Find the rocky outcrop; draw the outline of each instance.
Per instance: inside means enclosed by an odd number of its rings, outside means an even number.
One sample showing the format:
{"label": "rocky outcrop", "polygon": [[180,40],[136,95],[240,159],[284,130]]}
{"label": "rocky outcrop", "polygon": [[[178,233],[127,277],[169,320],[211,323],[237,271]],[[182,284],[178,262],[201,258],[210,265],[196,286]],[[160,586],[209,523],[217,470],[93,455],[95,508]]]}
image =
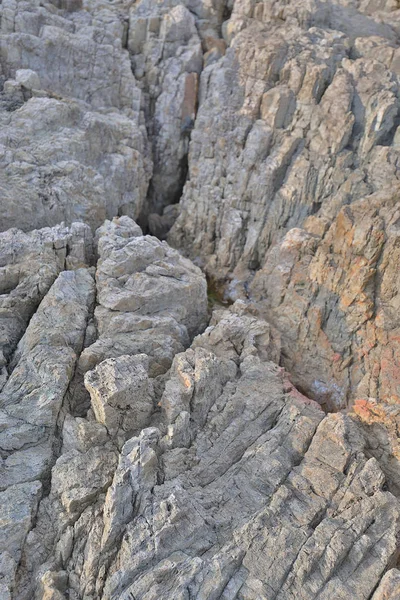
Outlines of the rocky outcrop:
{"label": "rocky outcrop", "polygon": [[188,178],[182,198],[180,215],[167,239],[199,261],[230,298],[252,298],[282,334],[283,363],[290,371],[296,384],[331,410],[346,407],[358,398],[373,398],[389,403],[398,402],[399,388],[398,330],[395,305],[399,287],[389,264],[396,265],[398,128],[399,108],[398,51],[399,12],[395,3],[347,2],[276,3],[235,1],[231,15],[221,29],[229,49],[224,57],[204,69],[201,78],[198,114],[191,139]]}
{"label": "rocky outcrop", "polygon": [[218,600],[397,600],[400,594],[399,547],[400,531],[398,253],[399,49],[400,11],[395,0],[163,0],[32,0],[3,0],[0,7],[0,486],[0,598],[7,600]]}
{"label": "rocky outcrop", "polygon": [[8,0],[1,5],[0,57],[2,88],[0,95],[1,145],[3,149],[3,173],[0,183],[7,200],[0,210],[0,228],[17,226],[26,230],[81,219],[95,229],[106,219],[123,213],[146,222],[150,213],[161,214],[166,205],[178,202],[186,176],[188,144],[196,113],[199,77],[203,64],[203,51],[221,47],[218,30],[222,20],[223,2],[195,5],[172,2],[156,5],[145,0],[138,3],[126,2],[44,2],[22,3]]}
{"label": "rocky outcrop", "polygon": [[[0,493],[1,589],[3,596],[20,600],[31,598],[178,598],[189,591],[195,598],[329,598],[333,597],[378,598],[396,594],[398,573],[395,566],[400,525],[398,501],[389,489],[397,492],[397,471],[393,468],[391,448],[382,441],[374,445],[378,430],[359,415],[325,415],[318,404],[299,393],[278,363],[281,349],[279,332],[257,316],[257,308],[238,300],[231,309],[215,310],[209,327],[185,350],[191,338],[205,327],[207,307],[205,281],[198,269],[163,242],[142,234],[138,226],[126,216],[107,221],[96,233],[94,246],[88,226],[57,227],[24,234],[16,230],[3,234],[5,263],[13,266],[12,246],[19,239],[19,271],[23,274],[24,261],[37,256],[44,269],[37,269],[48,288],[9,361],[5,385],[0,396],[1,417],[2,489]],[[169,330],[182,332],[171,351]],[[98,347],[108,347],[112,355],[95,354]],[[89,265],[98,254],[96,273]],[[17,294],[15,290],[5,290],[4,298]],[[107,345],[104,324],[109,323]]]}
{"label": "rocky outcrop", "polygon": [[0,395],[1,430],[0,437],[1,459],[1,489],[0,510],[3,516],[1,525],[2,551],[1,563],[5,589],[12,589],[16,570],[21,558],[21,552],[26,536],[34,521],[43,483],[49,477],[52,464],[57,423],[64,397],[73,374],[76,358],[83,345],[85,328],[91,304],[94,299],[94,282],[86,268],[73,271],[62,271],[40,305],[19,344],[14,359],[15,365]]}
{"label": "rocky outcrop", "polygon": [[124,355],[115,359],[107,359],[103,361],[93,370],[86,373],[85,384],[91,396],[91,403],[96,420],[104,425],[111,436],[117,438],[120,446],[136,432],[147,426],[154,411],[154,392],[152,382],[148,375],[149,367],[149,357],[144,354],[131,355]]}
{"label": "rocky outcrop", "polygon": [[143,236],[139,227],[127,216],[106,223],[97,233],[99,258],[96,273],[98,305],[95,310],[95,317],[99,335],[97,340],[82,353],[79,364],[84,373],[103,360],[120,356],[144,353],[151,357],[151,374],[163,374],[170,366],[175,354],[189,344],[189,339],[206,327],[207,318],[206,281],[199,269],[166,244],[151,236]]}
{"label": "rocky outcrop", "polygon": [[1,140],[1,170],[0,183],[3,199],[0,209],[0,230],[16,226],[25,230],[81,219],[95,229],[107,218],[120,214],[129,214],[136,219],[142,211],[152,170],[141,106],[141,93],[132,74],[128,53],[123,47],[126,30],[117,11],[106,7],[82,11],[64,10],[76,7],[71,3],[56,8],[53,4],[38,2],[14,2],[10,0],[1,4],[0,62],[3,85],[0,101]]}
{"label": "rocky outcrop", "polygon": [[[52,469],[50,494],[40,502],[36,523],[25,543],[15,598],[29,598],[34,586],[38,597],[107,598],[179,598],[190,592],[195,598],[333,598],[370,598],[375,589],[377,598],[396,589],[396,569],[381,579],[396,557],[400,514],[397,500],[385,487],[385,476],[376,458],[368,458],[366,437],[355,419],[345,415],[324,415],[319,406],[296,391],[283,369],[271,361],[279,350],[269,325],[248,312],[240,301],[229,311],[217,311],[206,333],[196,338],[191,348],[176,356],[160,399],[161,413],[143,421],[144,399],[153,395],[141,355],[106,360],[86,377],[96,419],[64,419],[62,453]],[[138,434],[123,444],[118,462],[112,439],[137,427]],[[126,417],[133,419],[126,429]],[[150,427],[138,431],[147,422]]]}
{"label": "rocky outcrop", "polygon": [[146,194],[150,171],[150,167],[145,155],[146,147],[143,133],[134,120],[116,112],[96,113],[88,106],[75,101],[43,97],[35,97],[25,102],[17,111],[0,113],[1,128],[0,143],[2,148],[0,184],[3,199],[0,209],[0,225],[3,230],[14,226],[25,230],[81,219],[93,228],[98,227],[106,217],[127,213],[135,217],[140,214]]}
{"label": "rocky outcrop", "polygon": [[83,267],[93,262],[93,242],[89,227],[81,223],[75,223],[69,229],[62,226],[24,233],[16,228],[0,234],[0,363],[1,371],[0,386],[2,388],[8,376],[6,367],[12,356],[17,344],[24,333],[31,318],[43,298],[47,293],[61,271]]}
{"label": "rocky outcrop", "polygon": [[[89,226],[83,224],[39,230],[26,234],[18,230],[11,230],[1,235],[3,282],[2,297],[3,388],[0,394],[0,486],[1,541],[0,580],[5,597],[19,589],[18,565],[27,560],[27,572],[32,574],[30,561],[40,565],[72,515],[78,515],[111,485],[118,458],[117,448],[152,421],[162,381],[149,379],[162,375],[172,362],[174,347],[176,352],[184,350],[193,335],[205,327],[207,314],[206,283],[200,270],[162,242],[149,236],[142,236],[139,228],[128,216],[106,222],[96,233],[96,251],[99,255],[95,281],[93,276],[94,246]],[[102,363],[87,375],[84,382],[91,394],[92,411],[90,419],[74,417],[87,408],[84,404],[82,364],[87,365],[88,360]],[[100,345],[105,355],[107,344],[114,358],[102,361],[98,354]],[[101,337],[92,345],[97,335],[96,321],[102,334],[111,321],[109,337]],[[175,297],[183,293],[188,300],[177,306]],[[130,356],[121,356],[119,349],[124,344],[130,351]],[[137,347],[141,342],[148,354],[137,354]],[[49,528],[49,512],[53,511],[52,523],[55,529]],[[99,306],[94,310],[96,283]],[[142,332],[142,343],[135,333],[135,327]],[[27,598],[32,592],[31,581],[27,587]],[[151,343],[151,327],[157,330]],[[58,513],[65,510],[65,520]],[[147,347],[143,334],[147,332]]]}
{"label": "rocky outcrop", "polygon": [[146,214],[161,214],[164,207],[178,202],[187,176],[187,156],[190,136],[194,125],[197,110],[199,78],[204,64],[210,63],[223,55],[226,46],[220,35],[225,6],[224,0],[182,0],[168,0],[158,4],[150,0],[140,0],[130,7],[127,47],[131,55],[133,71],[143,95],[147,127],[153,151],[154,174],[150,184],[148,200],[145,210]]}

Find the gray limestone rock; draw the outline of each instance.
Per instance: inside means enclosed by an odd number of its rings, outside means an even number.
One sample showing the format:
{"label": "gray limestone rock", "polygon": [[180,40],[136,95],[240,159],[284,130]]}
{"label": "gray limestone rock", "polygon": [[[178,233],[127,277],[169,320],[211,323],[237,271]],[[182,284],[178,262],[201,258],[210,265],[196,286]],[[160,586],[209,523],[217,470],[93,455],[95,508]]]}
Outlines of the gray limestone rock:
{"label": "gray limestone rock", "polygon": [[[396,0],[59,0],[3,0],[0,6],[0,550],[0,598],[10,600],[397,600],[400,596],[398,563],[400,530],[399,224],[400,10]],[[205,274],[210,282],[210,312]]]}
{"label": "gray limestone rock", "polygon": [[282,335],[282,360],[298,386],[331,411],[350,406],[356,400],[374,398],[386,405],[399,402],[399,377],[398,324],[395,316],[399,285],[390,265],[397,269],[398,175],[399,149],[397,132],[400,106],[398,55],[399,10],[395,2],[316,2],[247,2],[235,0],[221,30],[228,48],[223,58],[203,69],[199,90],[199,107],[191,137],[189,156],[189,176],[182,195],[179,215],[166,239],[202,266],[228,299],[250,298]]}
{"label": "gray limestone rock", "polygon": [[81,2],[20,2],[5,0],[0,7],[0,69],[3,85],[0,94],[0,166],[0,187],[3,199],[0,205],[0,231],[15,226],[28,230],[65,221],[69,224],[75,220],[82,220],[95,229],[107,218],[119,214],[128,214],[137,218],[142,211],[152,167],[147,141],[147,135],[141,112],[141,92],[133,77],[128,51],[122,46],[125,29],[119,11],[107,6],[82,9]]}
{"label": "gray limestone rock", "polygon": [[158,374],[167,371],[175,354],[188,345],[190,339],[205,328],[207,317],[206,281],[199,269],[166,244],[151,236],[143,236],[130,219],[125,217],[108,223],[97,231],[99,259],[96,274],[98,307],[94,310],[100,338],[94,344],[85,349],[80,358],[79,365],[82,372],[94,368],[96,364],[108,358],[144,353],[150,356],[150,374]]}
{"label": "gray limestone rock", "polygon": [[161,212],[164,207],[178,200],[186,176],[187,166],[187,155],[191,128],[197,111],[198,80],[202,67],[202,49],[193,14],[179,2],[171,9],[167,3],[160,3],[156,12],[155,7],[145,0],[133,5],[130,12],[129,23],[128,48],[132,56],[133,71],[144,96],[146,123],[152,147],[154,171],[145,212]]}
{"label": "gray limestone rock", "polygon": [[39,306],[18,346],[13,359],[13,369],[0,395],[0,410],[1,416],[0,439],[1,462],[0,467],[1,485],[0,512],[5,515],[2,519],[2,550],[14,560],[7,568],[4,577],[8,591],[13,590],[15,574],[25,540],[35,518],[42,486],[39,480],[45,480],[49,475],[53,459],[57,425],[64,397],[73,374],[77,355],[82,347],[85,328],[90,308],[94,300],[94,281],[86,269],[81,268],[75,271],[62,271]]}
{"label": "gray limestone rock", "polygon": [[102,362],[93,370],[85,373],[85,385],[91,396],[91,405],[97,421],[105,426],[110,436],[115,437],[120,445],[135,433],[147,426],[154,411],[154,393],[152,383],[148,376],[149,364],[149,357],[144,354],[137,354],[132,356],[127,355],[108,359]]}
{"label": "gray limestone rock", "polygon": [[119,212],[136,217],[141,213],[151,169],[147,157],[146,142],[143,132],[134,120],[116,111],[96,112],[89,106],[75,100],[46,97],[36,97],[27,101],[19,110],[12,112],[0,112],[1,133],[0,138],[1,153],[0,158],[1,171],[0,184],[3,199],[0,205],[0,230],[16,226],[25,230],[65,222],[70,223],[80,219],[95,229],[107,218]]}
{"label": "gray limestone rock", "polygon": [[[340,414],[325,416],[318,404],[296,391],[284,370],[270,360],[277,351],[269,325],[253,316],[241,301],[227,311],[217,311],[209,328],[194,340],[193,347],[176,356],[160,403],[162,414],[158,427],[147,427],[123,445],[117,466],[116,453],[101,425],[89,420],[67,418],[64,424],[65,450],[53,468],[50,495],[40,503],[37,523],[27,539],[17,598],[27,598],[34,587],[39,598],[47,598],[46,594],[64,594],[74,598],[129,599],[184,598],[188,588],[194,598],[254,599],[371,598],[395,598],[397,570],[386,572],[396,556],[400,522],[398,501],[385,487],[386,478],[377,459],[369,458],[363,429],[351,416]],[[106,360],[86,377],[94,403],[119,404],[119,417],[128,417],[127,399],[130,392],[132,418],[149,391],[133,383],[144,356]],[[116,366],[127,377],[116,388]]]}
{"label": "gray limestone rock", "polygon": [[75,223],[69,228],[59,226],[25,233],[16,229],[11,229],[0,234],[0,364],[3,376],[0,388],[3,386],[8,376],[6,366],[38,305],[48,291],[60,272],[67,269],[75,269],[89,265],[93,258],[93,244],[90,228],[82,223]]}

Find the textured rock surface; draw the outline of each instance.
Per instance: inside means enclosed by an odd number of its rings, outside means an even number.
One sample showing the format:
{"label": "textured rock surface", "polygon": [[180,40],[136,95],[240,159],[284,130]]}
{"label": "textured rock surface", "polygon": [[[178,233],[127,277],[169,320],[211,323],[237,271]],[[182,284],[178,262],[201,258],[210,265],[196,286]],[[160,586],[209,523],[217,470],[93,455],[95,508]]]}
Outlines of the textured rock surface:
{"label": "textured rock surface", "polygon": [[[131,70],[128,52],[122,48],[125,28],[117,11],[99,6],[93,11],[60,11],[51,3],[4,1],[1,6],[0,62],[3,85],[0,106],[1,137],[0,142],[0,186],[2,197],[0,208],[0,230],[16,225],[25,230],[80,219],[97,228],[106,218],[119,214],[129,214],[136,217],[141,213],[151,172],[151,160],[149,155],[146,132],[141,112],[141,94]],[[73,8],[72,2],[60,5],[60,9]]]}
{"label": "textured rock surface", "polygon": [[[185,598],[189,592],[195,598],[370,598],[374,590],[377,598],[396,593],[398,573],[395,569],[380,579],[396,558],[400,511],[397,499],[385,487],[385,476],[376,458],[368,458],[362,429],[352,417],[340,414],[325,416],[319,406],[296,391],[283,369],[269,360],[279,351],[267,323],[246,312],[243,303],[236,303],[230,311],[215,312],[211,325],[186,352],[176,356],[161,397],[158,425],[143,430],[124,444],[117,464],[116,450],[107,431],[90,417],[86,419],[65,418],[62,454],[53,467],[50,494],[41,501],[35,525],[25,543],[15,598],[28,598],[35,588],[39,598],[60,594],[74,598]],[[128,357],[103,362],[87,379],[95,402],[101,375],[103,396],[115,383],[115,365],[127,369]],[[143,357],[130,358],[130,364],[141,365]],[[126,409],[123,399],[118,404],[124,416]]]}
{"label": "textured rock surface", "polygon": [[89,227],[81,223],[74,223],[70,229],[60,226],[51,229],[47,228],[27,233],[14,229],[0,234],[0,363],[1,371],[0,388],[8,377],[6,367],[19,340],[22,336],[32,315],[60,272],[66,269],[72,269],[88,265],[93,259],[93,243]]}
{"label": "textured rock surface", "polygon": [[96,273],[98,307],[94,310],[99,335],[97,340],[81,354],[79,366],[84,373],[106,358],[145,353],[151,357],[150,371],[152,375],[164,373],[170,366],[174,355],[188,345],[189,339],[206,327],[207,318],[206,280],[200,270],[165,243],[151,236],[143,236],[139,227],[129,217],[122,217],[106,223],[97,232],[99,258]]}
{"label": "textured rock surface", "polygon": [[70,223],[78,219],[83,220],[93,228],[99,226],[105,218],[118,214],[128,213],[136,217],[140,214],[146,193],[149,176],[149,165],[144,153],[146,149],[143,134],[134,120],[115,112],[96,113],[88,106],[72,100],[38,97],[29,100],[15,112],[0,112],[1,133],[0,138],[0,188],[2,195],[0,210],[0,225],[2,230],[12,226],[26,230],[47,225],[54,225],[62,221]]}
{"label": "textured rock surface", "polygon": [[[140,228],[128,216],[106,222],[97,232],[94,246],[89,226],[77,223],[68,228],[60,226],[26,233],[12,229],[1,235],[3,286],[2,334],[3,352],[2,390],[0,394],[0,531],[1,551],[0,568],[2,592],[28,598],[36,586],[32,574],[39,577],[45,598],[47,585],[64,586],[69,579],[37,568],[48,558],[48,551],[57,543],[61,544],[65,528],[79,518],[84,508],[92,509],[111,484],[118,459],[118,448],[152,421],[163,386],[162,380],[149,379],[168,369],[174,354],[187,346],[194,334],[205,328],[207,316],[206,282],[200,270],[163,242],[141,234]],[[85,383],[91,394],[92,409],[85,419],[79,416],[85,402],[82,365],[89,361],[102,363],[86,375]],[[113,357],[103,361],[96,348],[108,349]],[[99,255],[95,279],[91,262]],[[102,337],[108,323],[111,339]],[[176,298],[180,293],[187,299],[177,305]],[[140,344],[148,354],[137,354]],[[97,334],[96,323],[102,333],[94,344]],[[121,347],[131,352],[122,356]],[[98,306],[95,310],[96,282]],[[18,574],[19,562],[25,565]]]}
{"label": "textured rock surface", "polygon": [[117,437],[120,444],[150,423],[150,418],[154,411],[154,395],[153,386],[148,374],[149,362],[148,357],[145,353],[132,356],[127,355],[114,359],[108,359],[100,363],[93,371],[89,371],[85,377],[85,385],[90,393],[92,408],[97,421],[105,425],[109,434]]}
{"label": "textured rock surface", "polygon": [[[0,599],[12,600],[397,600],[400,596],[400,451],[399,302],[398,201],[400,8],[396,0],[31,0],[3,0],[0,5],[0,524]],[[237,302],[222,308],[223,299]],[[205,273],[210,283],[208,303]]]}
{"label": "textured rock surface", "polygon": [[330,409],[342,408],[358,398],[374,398],[391,403],[399,401],[399,365],[397,303],[399,291],[397,268],[399,79],[398,60],[399,9],[396,2],[245,2],[235,0],[230,18],[221,27],[229,48],[224,57],[202,70],[198,113],[190,144],[189,175],[182,198],[180,215],[168,239],[198,261],[232,298],[249,296],[263,306],[266,315],[282,333],[283,361],[298,385]]}
{"label": "textured rock surface", "polygon": [[197,105],[198,78],[202,68],[202,50],[193,15],[183,6],[179,4],[169,10],[168,3],[159,3],[160,13],[155,12],[153,3],[143,1],[131,8],[129,24],[128,47],[132,54],[133,71],[144,94],[146,109],[146,121],[153,148],[154,174],[149,192],[149,201],[145,210],[159,209],[168,204],[178,201],[186,175],[186,161],[190,132],[193,126]]}
{"label": "textured rock surface", "polygon": [[22,548],[36,512],[42,481],[48,478],[53,460],[56,428],[64,396],[73,374],[74,364],[83,344],[87,318],[94,299],[94,282],[86,268],[73,271],[62,271],[39,306],[18,346],[14,359],[14,367],[0,395],[1,430],[0,435],[1,463],[0,470],[2,491],[0,501],[2,540],[1,548],[3,552],[1,562],[5,564],[4,578],[8,587],[12,585]]}

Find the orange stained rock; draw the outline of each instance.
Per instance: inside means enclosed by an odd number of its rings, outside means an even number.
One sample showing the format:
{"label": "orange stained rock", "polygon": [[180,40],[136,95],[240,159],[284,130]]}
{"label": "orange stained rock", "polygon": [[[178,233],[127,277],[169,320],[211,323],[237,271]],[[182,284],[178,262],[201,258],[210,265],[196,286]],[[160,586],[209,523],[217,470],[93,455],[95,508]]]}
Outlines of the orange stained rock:
{"label": "orange stained rock", "polygon": [[192,387],[192,379],[189,375],[185,373],[181,373],[180,376],[184,386],[189,389],[190,388]]}
{"label": "orange stained rock", "polygon": [[181,111],[181,115],[182,123],[187,118],[194,119],[196,114],[197,106],[198,84],[198,76],[196,72],[186,74],[185,82],[184,97]]}
{"label": "orange stained rock", "polygon": [[381,425],[385,428],[388,434],[391,448],[391,453],[398,459],[400,459],[400,448],[398,430],[398,424],[396,421],[396,417],[386,411],[388,405],[382,404],[377,404],[375,399],[357,399],[353,406],[353,413],[367,425],[372,425],[376,424]]}
{"label": "orange stained rock", "polygon": [[363,421],[368,424],[379,423],[384,424],[387,419],[387,416],[383,407],[383,406],[378,405],[374,400],[358,399],[354,402],[353,408],[353,412]]}
{"label": "orange stained rock", "polygon": [[387,395],[395,395],[397,398],[400,391],[400,370],[399,357],[392,347],[384,347],[382,351],[380,364],[381,368],[381,384],[383,393],[382,396]]}

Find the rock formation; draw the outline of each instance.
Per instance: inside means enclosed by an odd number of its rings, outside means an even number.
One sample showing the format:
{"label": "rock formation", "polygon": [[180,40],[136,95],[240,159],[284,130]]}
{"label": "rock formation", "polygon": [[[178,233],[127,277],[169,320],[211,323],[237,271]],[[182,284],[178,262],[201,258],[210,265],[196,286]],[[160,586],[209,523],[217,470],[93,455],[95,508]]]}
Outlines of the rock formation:
{"label": "rock formation", "polygon": [[231,16],[221,28],[229,49],[225,56],[202,71],[199,106],[190,148],[189,175],[182,198],[180,215],[168,239],[193,258],[200,258],[205,270],[233,297],[250,298],[262,304],[266,315],[282,333],[283,362],[299,386],[332,410],[345,407],[358,398],[375,398],[388,403],[398,402],[400,363],[396,301],[399,291],[396,268],[399,132],[398,38],[400,13],[395,2],[243,2],[235,0]]}
{"label": "rock formation", "polygon": [[[97,232],[96,239],[99,258],[94,280],[93,268],[84,262],[94,255],[93,240],[86,225],[74,224],[69,228],[45,229],[26,234],[14,229],[2,234],[2,259],[9,289],[4,289],[3,388],[0,395],[1,496],[0,501],[2,553],[0,564],[3,592],[14,590],[17,597],[31,597],[35,590],[37,573],[31,563],[39,567],[71,519],[110,485],[117,464],[118,450],[133,434],[150,424],[157,407],[156,393],[163,385],[161,379],[172,362],[173,353],[183,350],[191,337],[205,327],[207,314],[206,283],[201,271],[164,243],[150,236],[142,236],[139,228],[128,216],[105,223]],[[85,376],[84,382],[91,395],[91,407],[88,418],[74,418],[90,405],[82,391],[85,368],[95,366],[96,361],[101,363]],[[39,303],[20,340],[21,326],[17,316],[25,324]],[[60,507],[67,511],[57,530]],[[175,299],[182,294],[188,301],[178,304]],[[32,289],[34,293],[28,304],[24,298]],[[18,576],[17,569],[24,561],[27,565]],[[49,530],[49,510],[54,512],[50,522],[54,528]],[[38,245],[36,254],[29,249],[32,243]],[[94,312],[95,293],[100,304]],[[17,348],[6,362],[17,341]]]}
{"label": "rock formation", "polygon": [[399,280],[400,4],[392,0],[2,0],[0,12],[0,599],[9,600],[394,600],[400,599],[400,417]]}

